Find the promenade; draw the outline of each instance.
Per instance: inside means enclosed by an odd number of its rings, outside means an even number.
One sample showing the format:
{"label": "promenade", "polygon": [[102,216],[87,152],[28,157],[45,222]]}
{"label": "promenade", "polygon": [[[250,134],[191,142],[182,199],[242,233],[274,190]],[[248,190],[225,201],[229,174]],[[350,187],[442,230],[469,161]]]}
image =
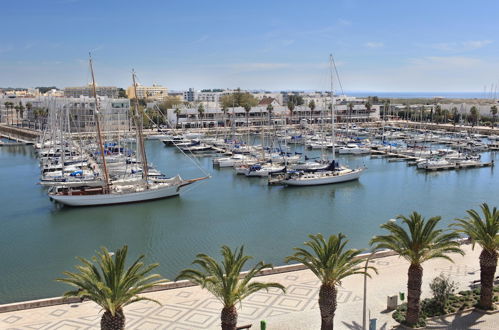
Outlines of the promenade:
{"label": "promenade", "polygon": [[[303,270],[260,277],[259,281],[276,281],[286,286],[287,291],[285,295],[274,289],[269,292],[262,291],[247,298],[239,308],[239,325],[253,324],[252,329],[259,329],[260,320],[267,320],[267,329],[278,330],[320,329],[320,317],[317,300],[320,283],[310,271]],[[219,329],[221,304],[207,292],[197,286],[153,292],[144,294],[161,302],[162,306],[149,302],[140,302],[125,308],[128,329]],[[99,307],[91,302],[84,302],[3,313],[0,314],[0,329],[99,329],[101,311]],[[367,306],[372,318],[377,318],[377,329],[390,329],[397,325],[391,317],[391,312],[385,311],[387,296],[405,292],[408,263],[396,255],[372,260],[371,265],[376,266],[380,274],[367,281]],[[468,289],[471,281],[479,279],[479,264],[478,257],[481,249],[477,246],[473,252],[470,245],[463,245],[466,256],[454,255],[455,264],[441,259],[424,263],[423,298],[431,295],[429,284],[432,279],[442,273],[449,276],[458,284],[459,290]],[[345,280],[338,292],[338,307],[335,319],[335,329],[362,329],[363,283],[363,276],[354,276]],[[499,313],[490,315],[473,312],[465,313],[430,322],[429,329],[497,329],[499,322]]]}

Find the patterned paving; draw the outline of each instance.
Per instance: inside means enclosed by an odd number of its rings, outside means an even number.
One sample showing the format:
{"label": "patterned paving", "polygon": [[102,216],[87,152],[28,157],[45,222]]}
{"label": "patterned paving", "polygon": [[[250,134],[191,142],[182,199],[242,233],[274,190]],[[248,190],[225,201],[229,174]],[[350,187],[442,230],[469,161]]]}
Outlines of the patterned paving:
{"label": "patterned paving", "polygon": [[[141,302],[126,308],[127,329],[210,329],[219,327],[219,317],[222,305],[218,300],[209,296],[199,299],[197,292],[200,288],[185,288],[169,292],[168,296],[172,296],[180,300],[174,304],[165,303],[161,306],[151,302]],[[304,281],[302,276],[292,275],[285,275],[284,280],[287,284],[287,294],[283,294],[280,290],[275,289],[259,292],[247,298],[239,308],[239,324],[256,323],[260,320],[292,313],[317,309],[319,281],[307,279]],[[8,324],[7,329],[38,329],[42,330],[55,329],[94,329],[99,328],[100,316],[100,308],[88,301],[75,307],[67,306],[56,306],[45,316],[50,318],[54,321],[26,324],[22,321],[26,318],[26,311],[4,314],[0,314],[0,325]],[[361,299],[351,291],[342,289],[338,293],[338,302],[342,304]],[[69,314],[76,310],[85,310],[86,313],[75,317]]]}
{"label": "patterned paving", "polygon": [[[252,323],[256,329],[261,320],[266,320],[273,326],[269,329],[316,329],[320,320],[317,300],[320,283],[309,270],[261,277],[260,281],[276,281],[286,286],[287,290],[286,295],[276,289],[258,292],[244,300],[243,304],[238,306],[240,324]],[[125,311],[127,329],[147,330],[152,329],[219,329],[219,319],[222,306],[220,302],[198,287],[191,287],[150,293],[146,295],[161,302],[161,306],[151,302],[140,302],[127,307]],[[62,329],[66,330],[99,329],[101,309],[90,301],[78,304],[55,306],[0,314],[0,329],[14,330],[34,329],[47,330]],[[404,291],[407,268],[406,262],[396,256],[373,260],[372,264],[378,268],[380,275],[374,279],[368,281],[368,305],[378,319],[378,325],[384,322],[385,328],[390,321],[390,315],[381,313],[385,306],[387,295]],[[362,293],[363,289],[363,278],[359,276],[346,279],[338,291],[337,328],[352,328],[352,324],[361,324]],[[454,280],[460,280],[465,285],[479,276],[477,272],[478,259],[473,260],[479,253],[475,251],[455,264],[442,261],[425,267],[425,282],[441,273],[452,275]]]}

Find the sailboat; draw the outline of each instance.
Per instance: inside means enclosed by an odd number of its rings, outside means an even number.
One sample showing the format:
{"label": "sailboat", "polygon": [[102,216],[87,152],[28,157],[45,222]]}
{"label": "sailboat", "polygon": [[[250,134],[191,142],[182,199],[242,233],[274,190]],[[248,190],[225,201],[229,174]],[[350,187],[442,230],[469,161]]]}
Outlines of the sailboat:
{"label": "sailboat", "polygon": [[330,184],[345,182],[359,179],[360,176],[364,170],[364,168],[351,169],[339,165],[335,158],[336,151],[335,130],[335,113],[334,109],[335,105],[335,99],[333,95],[333,74],[332,67],[334,62],[332,55],[330,55],[331,77],[331,111],[332,133],[332,162],[324,169],[313,171],[299,171],[286,173],[285,177],[280,183],[291,186],[308,186]]}
{"label": "sailboat", "polygon": [[[134,110],[134,116],[136,127],[136,144],[141,160],[142,169],[141,178],[133,177],[129,179],[116,180],[114,181],[110,180],[104,147],[104,140],[102,136],[99,114],[99,105],[96,90],[96,86],[91,56],[89,61],[92,79],[93,93],[95,101],[94,115],[95,119],[100,160],[99,164],[101,168],[100,172],[103,177],[103,185],[98,187],[91,187],[82,182],[82,186],[54,186],[49,191],[49,197],[53,200],[62,204],[70,206],[97,206],[138,202],[149,201],[179,195],[181,188],[198,181],[209,178],[209,176],[186,180],[182,179],[179,174],[172,178],[153,178],[149,176],[149,170],[145,148],[142,127],[142,113],[139,113],[138,99],[135,99]],[[133,85],[136,89],[135,72],[132,73]]]}

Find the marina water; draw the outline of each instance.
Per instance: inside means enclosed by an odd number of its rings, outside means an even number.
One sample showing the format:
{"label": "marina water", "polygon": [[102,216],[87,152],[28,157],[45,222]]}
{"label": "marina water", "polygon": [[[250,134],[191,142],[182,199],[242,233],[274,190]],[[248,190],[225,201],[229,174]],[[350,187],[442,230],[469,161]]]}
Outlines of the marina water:
{"label": "marina water", "polygon": [[[426,173],[409,166],[404,162],[389,162],[385,159],[366,156],[342,156],[339,161],[352,167],[366,165],[367,169],[358,181],[332,185],[295,188],[267,185],[266,180],[235,175],[232,169],[213,169],[210,156],[199,158],[201,166],[212,174],[213,178],[192,186],[179,197],[145,203],[89,208],[75,208],[61,207],[49,201],[45,189],[36,184],[39,178],[39,168],[34,149],[28,146],[0,147],[0,261],[0,303],[6,303],[61,295],[68,287],[54,281],[63,271],[70,270],[78,263],[74,256],[91,257],[102,245],[114,250],[125,244],[129,245],[131,257],[146,254],[148,262],[160,262],[159,272],[168,279],[174,279],[181,269],[188,267],[197,253],[218,254],[221,245],[237,246],[243,244],[256,261],[262,260],[278,265],[283,264],[283,258],[292,253],[292,248],[301,245],[311,233],[329,234],[343,232],[350,238],[350,247],[367,248],[370,237],[380,232],[379,225],[399,214],[406,215],[415,210],[426,216],[441,215],[447,225],[453,218],[464,216],[467,209],[476,208],[483,202],[499,206],[499,177],[495,168],[484,168]],[[173,148],[166,147],[159,141],[147,141],[148,156],[157,169],[170,176],[180,173],[184,178],[198,177],[202,174],[195,164]],[[482,160],[499,159],[495,153],[482,153]]]}

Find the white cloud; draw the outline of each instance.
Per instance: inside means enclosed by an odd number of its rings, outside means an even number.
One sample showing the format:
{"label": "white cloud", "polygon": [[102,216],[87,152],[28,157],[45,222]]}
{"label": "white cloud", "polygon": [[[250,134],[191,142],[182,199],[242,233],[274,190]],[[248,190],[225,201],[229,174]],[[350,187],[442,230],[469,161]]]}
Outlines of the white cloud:
{"label": "white cloud", "polygon": [[290,67],[290,64],[286,63],[261,62],[251,62],[249,63],[243,63],[229,64],[225,67],[228,67],[232,69],[249,72],[250,71],[257,71],[276,70],[284,68]]}
{"label": "white cloud", "polygon": [[190,42],[189,44],[198,44],[203,42],[209,39],[209,36],[207,35],[203,35],[203,36],[197,39]]}
{"label": "white cloud", "polygon": [[14,50],[14,47],[10,46],[12,45],[9,45],[5,46],[0,46],[0,54],[2,53],[6,53],[11,51]]}
{"label": "white cloud", "polygon": [[346,26],[350,26],[352,24],[351,21],[344,19],[338,19],[337,24],[338,22],[338,25]]}
{"label": "white cloud", "polygon": [[492,41],[490,40],[480,40],[476,41],[467,41],[462,43],[464,47],[468,48],[469,49],[476,49],[481,48],[487,45],[492,43]]}
{"label": "white cloud", "polygon": [[437,66],[439,69],[443,69],[447,67],[457,68],[464,67],[471,67],[484,63],[480,59],[468,57],[454,56],[429,56],[427,57],[417,58],[413,58],[408,60],[409,64],[416,66],[423,67],[433,67]]}
{"label": "white cloud", "polygon": [[433,44],[430,45],[430,47],[439,50],[453,52],[469,51],[482,48],[494,42],[490,40],[472,40],[470,41],[452,42],[448,42]]}
{"label": "white cloud", "polygon": [[380,48],[384,46],[385,45],[381,42],[368,42],[364,44],[365,47],[372,48]]}

